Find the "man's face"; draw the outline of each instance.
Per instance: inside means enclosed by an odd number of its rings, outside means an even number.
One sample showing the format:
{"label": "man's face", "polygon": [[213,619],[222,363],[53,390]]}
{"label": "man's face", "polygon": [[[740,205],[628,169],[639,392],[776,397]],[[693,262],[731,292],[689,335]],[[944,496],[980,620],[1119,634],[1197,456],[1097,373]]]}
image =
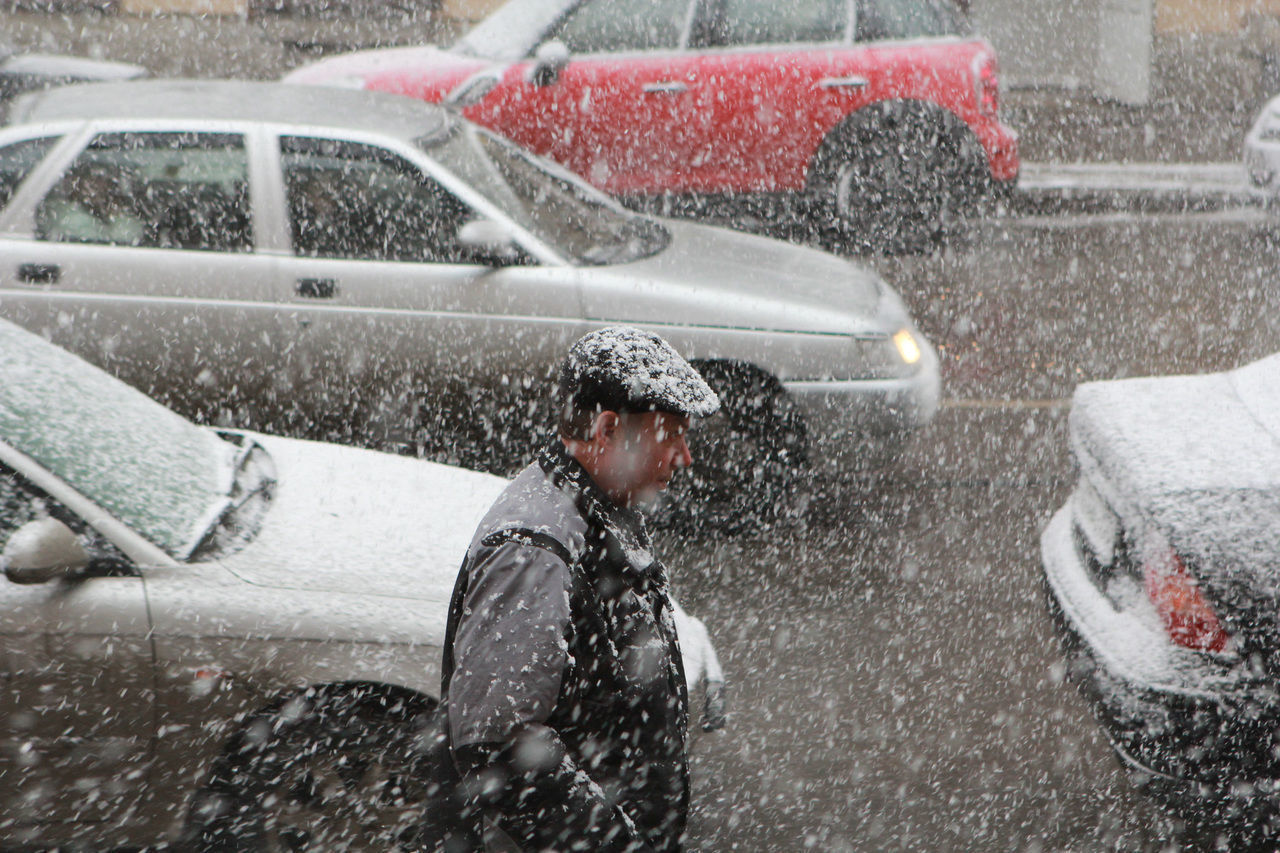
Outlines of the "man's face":
{"label": "man's face", "polygon": [[600,475],[596,479],[615,501],[625,506],[651,504],[667,485],[678,469],[688,467],[692,459],[686,440],[690,418],[661,411],[620,415],[616,428],[607,436],[600,460]]}

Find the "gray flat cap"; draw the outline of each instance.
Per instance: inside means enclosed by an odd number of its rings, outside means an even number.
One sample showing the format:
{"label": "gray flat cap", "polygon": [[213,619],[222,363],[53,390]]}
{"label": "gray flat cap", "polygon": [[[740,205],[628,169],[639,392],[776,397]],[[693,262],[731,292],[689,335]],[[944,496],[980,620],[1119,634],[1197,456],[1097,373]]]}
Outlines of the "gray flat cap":
{"label": "gray flat cap", "polygon": [[559,380],[559,394],[563,405],[573,404],[576,408],[634,412],[663,411],[691,417],[708,417],[720,409],[720,399],[696,370],[660,336],[631,327],[613,326],[588,333],[572,346],[561,368]]}

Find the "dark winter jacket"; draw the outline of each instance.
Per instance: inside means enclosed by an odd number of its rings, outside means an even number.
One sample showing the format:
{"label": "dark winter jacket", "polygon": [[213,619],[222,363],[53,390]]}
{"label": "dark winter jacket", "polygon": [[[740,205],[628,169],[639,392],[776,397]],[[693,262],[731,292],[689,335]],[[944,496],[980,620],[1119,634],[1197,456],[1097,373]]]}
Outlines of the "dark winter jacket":
{"label": "dark winter jacket", "polygon": [[557,439],[511,483],[482,521],[458,577],[450,607],[444,646],[442,687],[453,754],[471,800],[525,850],[679,851],[690,801],[686,757],[687,694],[664,568],[654,559],[641,517],[612,503]]}

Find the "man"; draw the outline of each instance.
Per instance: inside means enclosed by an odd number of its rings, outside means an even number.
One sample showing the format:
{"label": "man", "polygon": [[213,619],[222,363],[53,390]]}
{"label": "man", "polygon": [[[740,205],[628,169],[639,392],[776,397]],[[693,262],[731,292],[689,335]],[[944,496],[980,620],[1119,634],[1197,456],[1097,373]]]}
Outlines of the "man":
{"label": "man", "polygon": [[690,800],[685,745],[688,701],[664,567],[653,556],[639,507],[651,502],[677,472],[693,461],[684,437],[693,419],[714,414],[720,402],[698,373],[660,337],[631,328],[611,327],[586,335],[571,347],[558,379],[559,432],[535,462],[518,475],[482,520],[456,582],[446,631],[442,683],[451,748],[468,801],[485,814],[489,849],[679,852]]}

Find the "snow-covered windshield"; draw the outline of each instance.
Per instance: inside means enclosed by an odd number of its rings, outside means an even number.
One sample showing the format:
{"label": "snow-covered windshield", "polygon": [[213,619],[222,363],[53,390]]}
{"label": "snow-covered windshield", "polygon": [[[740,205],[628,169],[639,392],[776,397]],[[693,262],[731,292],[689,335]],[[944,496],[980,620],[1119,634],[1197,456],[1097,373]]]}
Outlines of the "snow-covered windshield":
{"label": "snow-covered windshield", "polygon": [[180,417],[138,391],[37,336],[5,322],[0,322],[0,439],[30,457],[156,545],[179,559],[187,556],[226,507],[238,447]]}
{"label": "snow-covered windshield", "polygon": [[669,233],[657,222],[629,211],[555,163],[537,157],[485,130],[460,124],[448,134],[426,138],[420,144],[432,157],[463,179],[523,227],[576,263],[596,265],[634,261],[662,250],[669,242]]}
{"label": "snow-covered windshield", "polygon": [[561,17],[583,0],[512,0],[472,29],[453,46],[452,50],[466,55],[505,61],[514,61],[525,57]]}

